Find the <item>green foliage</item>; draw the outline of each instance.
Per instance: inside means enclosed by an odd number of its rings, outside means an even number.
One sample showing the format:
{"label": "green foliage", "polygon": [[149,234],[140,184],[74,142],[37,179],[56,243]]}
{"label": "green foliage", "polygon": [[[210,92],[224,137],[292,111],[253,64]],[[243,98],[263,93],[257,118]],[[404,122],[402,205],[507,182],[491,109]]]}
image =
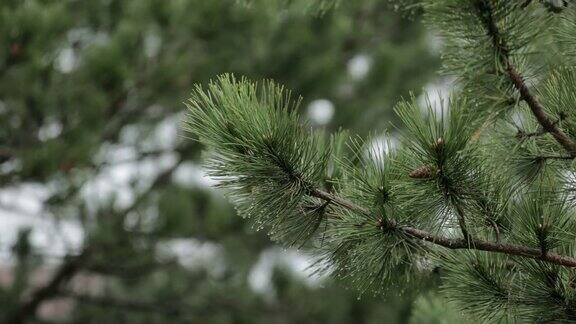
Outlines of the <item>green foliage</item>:
{"label": "green foliage", "polygon": [[511,235],[518,241],[529,246],[533,246],[538,247],[545,251],[559,248],[563,250],[570,247],[574,240],[574,218],[573,211],[570,209],[565,197],[553,197],[549,192],[545,192],[545,188],[538,191],[533,191],[525,194],[517,204],[511,208],[512,215],[509,216],[511,220],[517,222],[512,227]]}
{"label": "green foliage", "polygon": [[547,107],[547,111],[558,123],[564,129],[572,136],[576,135],[576,125],[575,121],[576,113],[573,107],[573,103],[576,98],[576,68],[573,65],[565,67],[559,67],[552,71],[547,75],[547,79],[540,88],[539,93],[542,99],[542,103]]}
{"label": "green foliage", "polygon": [[574,321],[574,306],[573,269],[562,269],[557,266],[528,261],[522,263],[524,271],[520,275],[518,279],[514,282],[514,290],[521,293],[514,297],[514,303],[518,313],[528,318],[543,322],[569,322]]}
{"label": "green foliage", "polygon": [[443,263],[443,271],[446,271],[444,291],[446,296],[452,301],[458,304],[460,308],[467,311],[478,318],[486,319],[490,321],[505,316],[509,306],[509,302],[511,291],[509,284],[511,274],[505,270],[507,258],[496,258],[491,256],[487,256],[486,253],[463,253],[457,257],[450,255]]}
{"label": "green foliage", "polygon": [[329,226],[324,235],[326,243],[321,247],[325,252],[325,261],[334,267],[335,275],[345,281],[351,281],[364,292],[380,292],[390,288],[390,284],[394,285],[394,290],[401,291],[407,287],[406,282],[417,279],[408,271],[416,265],[413,261],[419,244],[404,239],[403,234],[388,227],[385,223],[392,221],[403,224],[413,221],[410,214],[399,212],[394,203],[396,199],[393,184],[397,176],[391,166],[392,157],[385,151],[392,145],[388,143],[377,143],[377,137],[365,143],[357,139],[348,144],[355,153],[352,158],[340,162],[345,171],[345,175],[339,185],[341,196],[354,203],[366,207],[367,211],[350,211],[345,208],[333,208],[331,215],[338,215],[329,218]]}
{"label": "green foliage", "polygon": [[[545,33],[550,24],[550,15],[546,14],[534,9],[535,3],[526,8],[518,1],[467,1],[445,0],[425,2],[426,19],[441,36],[445,43],[443,62],[446,71],[463,77],[469,80],[474,80],[479,75],[485,74],[502,76],[506,67],[501,59],[505,56],[513,59],[515,64],[522,64],[526,59],[526,55],[532,52],[531,45]],[[490,35],[494,31],[498,35]],[[466,55],[470,53],[475,53],[475,55]]]}
{"label": "green foliage", "polygon": [[496,114],[509,113],[516,103],[516,95],[510,80],[506,76],[507,61],[511,63],[525,76],[532,78],[548,64],[556,64],[556,61],[547,62],[540,57],[536,58],[533,54],[538,51],[537,45],[550,46],[546,41],[552,25],[551,14],[538,9],[539,4],[532,0],[527,8],[519,1],[424,1],[426,21],[441,38],[444,49],[442,55],[444,73],[457,77],[467,96],[477,105],[474,109],[483,111],[486,117]]}
{"label": "green foliage", "polygon": [[[292,237],[309,237],[319,225],[323,217],[325,207],[307,197],[313,187],[323,182],[329,152],[318,151],[318,143],[321,139],[304,126],[298,126],[296,113],[298,104],[291,101],[290,94],[270,81],[259,86],[244,80],[237,81],[231,76],[225,75],[209,86],[209,92],[205,92],[198,86],[188,103],[187,130],[198,135],[200,140],[214,149],[214,156],[207,165],[209,174],[219,181],[219,186],[227,188],[241,215],[252,219],[258,230],[265,225],[270,226],[269,231],[273,237],[294,243]],[[307,221],[302,225],[302,219]]]}
{"label": "green foliage", "polygon": [[561,51],[565,58],[569,60],[573,64],[576,60],[576,46],[575,41],[573,36],[576,29],[576,10],[572,7],[564,11],[563,15],[559,18],[560,22],[556,28],[555,33],[556,34],[561,47]]}
{"label": "green foliage", "polygon": [[462,315],[459,310],[445,300],[441,295],[430,293],[431,294],[420,295],[415,301],[413,314],[410,319],[409,323],[414,324],[422,323],[441,324],[446,324],[466,322],[474,322]]}
{"label": "green foliage", "polygon": [[454,212],[463,207],[465,201],[478,195],[478,186],[482,181],[482,175],[476,162],[476,152],[472,137],[477,125],[465,110],[469,104],[465,98],[455,98],[435,108],[427,101],[426,110],[424,113],[413,98],[411,102],[401,102],[395,110],[407,129],[402,138],[402,146],[400,163],[403,175],[409,175],[396,191],[404,197],[403,204],[410,213],[419,214],[423,212],[429,213],[427,218],[419,217],[428,222],[427,226],[441,225],[450,220],[449,212]]}

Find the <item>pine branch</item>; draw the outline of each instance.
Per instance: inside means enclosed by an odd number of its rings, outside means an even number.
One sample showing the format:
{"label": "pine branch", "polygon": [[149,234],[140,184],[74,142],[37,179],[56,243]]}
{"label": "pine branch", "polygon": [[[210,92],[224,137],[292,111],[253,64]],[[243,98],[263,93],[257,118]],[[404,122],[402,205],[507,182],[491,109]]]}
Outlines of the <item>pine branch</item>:
{"label": "pine branch", "polygon": [[502,36],[500,30],[495,21],[491,4],[488,0],[475,0],[474,4],[479,18],[492,42],[493,47],[497,52],[499,61],[505,68],[506,74],[520,95],[521,99],[525,101],[529,107],[532,113],[544,130],[552,135],[560,145],[566,149],[570,155],[576,157],[576,143],[561,129],[556,124],[547,114],[542,105],[532,93],[526,83],[524,78],[512,63],[510,59],[510,53],[506,41]]}
{"label": "pine branch", "polygon": [[[497,175],[488,174],[491,168],[480,164],[483,154],[470,140],[478,122],[464,109],[469,106],[464,97],[450,102],[450,114],[437,116],[430,106],[430,116],[422,114],[417,104],[403,102],[396,111],[408,130],[403,149],[389,154],[383,151],[368,158],[363,144],[351,148],[364,154],[349,161],[341,160],[344,174],[337,184],[338,194],[324,190],[327,161],[332,148],[300,123],[282,89],[271,83],[265,83],[261,86],[226,75],[211,83],[207,91],[197,87],[189,103],[188,129],[212,150],[207,165],[211,175],[219,180],[243,215],[252,218],[260,229],[266,226],[271,236],[285,243],[302,241],[302,228],[306,229],[306,237],[317,234],[322,217],[306,211],[328,210],[320,216],[329,218],[323,231],[321,251],[337,276],[351,279],[362,289],[387,287],[388,280],[407,279],[408,268],[416,265],[417,258],[434,246],[450,250],[487,251],[482,256],[498,259],[513,256],[516,263],[524,265],[527,261],[548,266],[576,267],[576,260],[566,248],[566,237],[560,232],[572,225],[565,210],[553,204],[538,207],[541,196],[528,199],[525,205],[510,209],[503,194],[509,187],[489,183]],[[441,229],[451,211],[456,213],[463,236],[459,238],[442,234]],[[485,230],[478,232],[479,236],[471,238],[467,226],[477,226],[481,221],[486,226],[486,218],[494,230],[497,240],[484,239]],[[505,217],[508,213],[531,216],[525,221],[519,219],[518,224],[496,223],[493,212]],[[483,209],[478,199],[487,196],[483,191],[495,189],[490,210]],[[499,224],[507,231],[513,224],[524,231],[508,232],[501,238]],[[555,216],[556,223],[540,220],[542,215]],[[491,290],[491,285],[481,283],[481,288],[469,286],[478,290]],[[461,253],[449,253],[456,258]]]}
{"label": "pine branch", "polygon": [[562,130],[553,122],[545,112],[543,107],[534,95],[532,95],[523,78],[517,71],[513,65],[507,60],[506,61],[507,66],[506,70],[510,78],[523,99],[529,106],[533,114],[543,128],[545,130],[549,133],[567,150],[569,154],[576,157],[576,143]]}
{"label": "pine branch", "polygon": [[[529,258],[567,267],[576,267],[576,258],[550,252],[543,254],[541,249],[528,247],[521,245],[501,243],[475,239],[455,238],[450,238],[433,234],[429,232],[408,226],[402,226],[391,220],[385,220],[383,226],[387,229],[397,230],[412,238],[419,239],[449,249],[456,250],[463,249],[485,251]],[[313,196],[331,202],[344,208],[370,216],[370,214],[368,210],[351,202],[318,189],[314,189],[309,193]]]}
{"label": "pine branch", "polygon": [[499,243],[500,241],[500,230],[497,223],[493,220],[488,217],[487,216],[487,221],[494,230],[496,238],[496,243]]}

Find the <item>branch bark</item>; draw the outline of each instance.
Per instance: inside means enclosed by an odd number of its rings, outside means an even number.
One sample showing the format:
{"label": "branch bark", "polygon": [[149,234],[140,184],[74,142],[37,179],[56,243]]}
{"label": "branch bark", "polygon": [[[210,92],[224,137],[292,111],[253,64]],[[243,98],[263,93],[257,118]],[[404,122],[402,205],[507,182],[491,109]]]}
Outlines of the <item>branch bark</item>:
{"label": "branch bark", "polygon": [[[392,220],[384,220],[385,224],[387,228],[396,230],[413,239],[419,239],[445,248],[454,250],[463,249],[485,251],[530,258],[550,263],[568,267],[576,267],[576,258],[551,252],[542,255],[541,249],[529,247],[521,245],[502,243],[469,238],[452,238],[436,235],[423,230],[407,226],[403,226]],[[350,210],[358,212],[365,215],[370,216],[370,212],[366,209],[351,202],[318,189],[312,189],[310,195],[330,202]]]}

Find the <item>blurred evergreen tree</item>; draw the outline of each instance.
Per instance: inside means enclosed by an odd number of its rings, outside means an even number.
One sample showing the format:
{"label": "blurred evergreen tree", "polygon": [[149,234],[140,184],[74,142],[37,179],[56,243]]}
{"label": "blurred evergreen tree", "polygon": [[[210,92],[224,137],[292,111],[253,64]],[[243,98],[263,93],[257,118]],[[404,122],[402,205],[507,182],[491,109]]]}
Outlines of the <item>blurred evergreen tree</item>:
{"label": "blurred evergreen tree", "polygon": [[[73,309],[54,319],[75,322],[173,322],[190,321],[210,323],[305,322],[406,322],[410,316],[411,294],[386,300],[365,297],[357,302],[357,293],[344,290],[327,281],[322,289],[308,286],[282,267],[273,270],[272,293],[254,293],[247,278],[263,252],[273,245],[265,235],[247,235],[253,231],[220,196],[201,183],[192,185],[188,175],[198,170],[199,145],[170,135],[182,116],[182,103],[195,83],[205,83],[214,75],[225,72],[278,80],[306,98],[302,107],[309,110],[316,126],[337,129],[344,126],[362,135],[370,128],[382,128],[392,119],[391,106],[410,90],[419,89],[431,80],[436,61],[429,48],[429,40],[419,23],[392,12],[385,1],[349,1],[331,10],[329,0],[319,4],[320,12],[309,8],[310,1],[255,0],[251,1],[161,0],[2,0],[0,7],[0,182],[4,192],[34,183],[49,192],[37,217],[48,218],[58,224],[72,224],[82,229],[82,243],[70,246],[67,254],[54,264],[49,251],[30,243],[30,236],[42,229],[23,230],[13,248],[13,281],[0,289],[0,319],[10,322],[42,321],[47,305],[56,300],[73,303]],[[170,253],[178,243],[189,244],[215,246],[217,263],[183,265]],[[119,170],[132,169],[127,188],[115,188]],[[37,286],[33,273],[50,272]],[[324,118],[314,119],[313,108],[324,109]]]}

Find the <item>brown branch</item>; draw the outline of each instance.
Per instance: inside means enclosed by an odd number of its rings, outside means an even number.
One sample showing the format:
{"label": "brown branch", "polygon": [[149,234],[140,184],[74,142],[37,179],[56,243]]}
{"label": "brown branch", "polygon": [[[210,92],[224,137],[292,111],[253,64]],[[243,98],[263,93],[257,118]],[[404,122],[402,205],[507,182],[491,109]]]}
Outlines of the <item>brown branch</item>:
{"label": "brown branch", "polygon": [[500,31],[494,19],[493,10],[489,2],[485,0],[476,0],[475,5],[478,16],[491,40],[494,47],[497,52],[500,63],[504,66],[506,74],[519,94],[521,99],[526,102],[534,116],[545,131],[551,134],[562,147],[572,156],[576,157],[576,143],[561,129],[556,124],[546,113],[543,106],[531,92],[525,81],[524,77],[520,74],[510,60],[510,52],[506,41],[502,36]]}
{"label": "brown branch", "polygon": [[511,80],[523,99],[528,105],[536,118],[544,130],[549,133],[555,138],[557,142],[561,144],[571,156],[576,156],[576,143],[561,129],[551,120],[545,112],[543,107],[534,95],[532,95],[523,78],[517,71],[513,65],[507,60],[508,64],[506,70]]}
{"label": "brown branch", "polygon": [[[460,249],[478,250],[505,254],[515,256],[520,256],[568,267],[576,267],[576,258],[569,256],[549,252],[543,255],[541,249],[524,246],[520,245],[495,242],[469,238],[450,238],[433,234],[426,231],[407,226],[398,225],[394,220],[384,220],[386,228],[398,231],[411,238],[418,239],[446,248],[455,250]],[[321,190],[316,189],[312,189],[309,195],[328,201],[345,208],[351,210],[370,216],[370,212],[366,209],[351,202]]]}
{"label": "brown branch", "polygon": [[549,252],[543,255],[541,249],[528,247],[520,245],[493,242],[481,240],[470,240],[470,243],[464,239],[455,239],[438,236],[433,235],[425,231],[409,227],[401,227],[400,229],[409,236],[420,239],[450,249],[466,249],[493,252],[516,256],[526,257],[568,267],[576,267],[576,258]]}
{"label": "brown branch", "polygon": [[490,225],[494,230],[496,238],[496,242],[499,243],[500,241],[500,231],[497,223],[493,220],[488,217],[487,220]]}

